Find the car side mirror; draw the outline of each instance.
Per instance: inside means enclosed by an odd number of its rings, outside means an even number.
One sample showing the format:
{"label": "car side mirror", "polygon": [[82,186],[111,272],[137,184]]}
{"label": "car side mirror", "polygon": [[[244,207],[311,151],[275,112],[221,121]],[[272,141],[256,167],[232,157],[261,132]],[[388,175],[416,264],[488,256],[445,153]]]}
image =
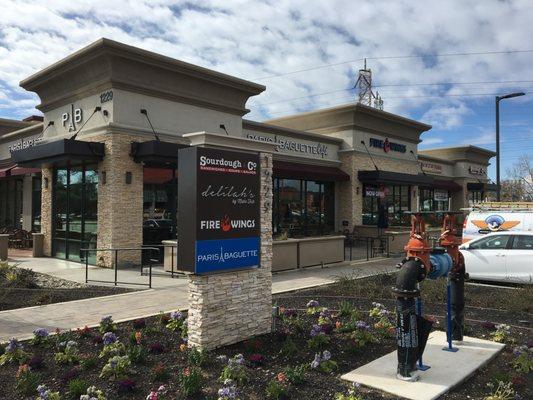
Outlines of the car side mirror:
{"label": "car side mirror", "polygon": [[471,246],[467,243],[465,243],[459,246],[460,251],[461,250],[468,250],[470,247]]}

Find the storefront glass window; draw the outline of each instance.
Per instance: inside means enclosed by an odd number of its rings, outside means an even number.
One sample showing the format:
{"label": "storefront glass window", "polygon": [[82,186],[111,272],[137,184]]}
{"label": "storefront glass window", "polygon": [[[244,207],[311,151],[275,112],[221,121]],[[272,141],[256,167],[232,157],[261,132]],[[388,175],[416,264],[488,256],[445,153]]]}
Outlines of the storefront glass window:
{"label": "storefront glass window", "polygon": [[481,191],[469,191],[468,194],[468,198],[469,206],[473,206],[475,204],[483,201],[483,192]]}
{"label": "storefront glass window", "polygon": [[[449,202],[450,194],[447,190],[427,188],[421,188],[419,191],[419,199],[420,211],[449,211]],[[442,224],[443,214],[437,214],[433,215],[429,214],[426,218],[426,222],[428,226],[439,226]]]}
{"label": "storefront glass window", "polygon": [[401,226],[409,224],[409,218],[404,215],[404,211],[410,210],[410,186],[390,185],[364,185],[363,190],[363,200],[362,219],[363,225],[377,225],[378,221],[380,205],[384,205],[387,211],[389,224],[391,226]]}
{"label": "storefront glass window", "polygon": [[18,178],[8,178],[0,181],[0,227],[9,231],[15,229],[21,229],[22,225],[22,207],[23,185],[22,179]]}
{"label": "storefront glass window", "polygon": [[[177,186],[176,171],[170,168],[157,168],[145,167],[143,173],[144,186],[143,197],[143,245],[160,245],[162,241],[176,238],[177,212]],[[162,251],[160,255],[162,258]]]}
{"label": "storefront glass window", "polygon": [[[53,236],[53,247],[55,257],[68,259],[76,261],[83,261],[84,255],[80,249],[89,248],[96,248],[97,236],[97,200],[98,174],[94,166],[80,166],[69,168],[60,168],[55,171],[54,188],[54,199],[53,204],[55,218]],[[96,255],[93,251],[89,253],[89,263],[95,263]]]}
{"label": "storefront glass window", "polygon": [[290,237],[299,237],[323,235],[328,234],[334,231],[334,183],[330,182],[322,182],[275,178],[273,194],[274,198],[273,211],[273,226],[274,234],[280,235],[285,233]]}

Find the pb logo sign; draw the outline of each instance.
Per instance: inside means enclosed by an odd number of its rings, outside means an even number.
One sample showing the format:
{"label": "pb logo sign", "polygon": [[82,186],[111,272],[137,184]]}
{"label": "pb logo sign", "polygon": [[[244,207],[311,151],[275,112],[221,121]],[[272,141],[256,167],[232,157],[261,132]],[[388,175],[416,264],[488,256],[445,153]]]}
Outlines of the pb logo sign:
{"label": "pb logo sign", "polygon": [[75,108],[74,104],[71,104],[70,111],[62,113],[61,120],[62,126],[66,128],[69,132],[76,131],[78,126],[83,120],[83,110],[80,108]]}

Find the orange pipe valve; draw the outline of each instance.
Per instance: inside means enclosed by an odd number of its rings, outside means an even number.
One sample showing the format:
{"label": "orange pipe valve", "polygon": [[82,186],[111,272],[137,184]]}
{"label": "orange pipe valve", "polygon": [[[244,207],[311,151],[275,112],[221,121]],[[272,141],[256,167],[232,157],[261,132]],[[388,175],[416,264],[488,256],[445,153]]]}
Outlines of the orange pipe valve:
{"label": "orange pipe valve", "polygon": [[426,230],[425,226],[425,222],[421,214],[422,213],[414,213],[411,217],[411,225],[410,238],[404,249],[406,252],[407,259],[411,259],[420,260],[423,264],[427,274],[431,268],[430,255],[431,248],[428,243]]}
{"label": "orange pipe valve", "polygon": [[453,261],[453,266],[452,270],[457,271],[464,268],[464,261],[463,257],[459,251],[459,247],[461,243],[461,238],[457,237],[457,227],[455,213],[449,212],[444,215],[441,233],[439,240],[439,245],[445,248],[447,252],[451,257]]}

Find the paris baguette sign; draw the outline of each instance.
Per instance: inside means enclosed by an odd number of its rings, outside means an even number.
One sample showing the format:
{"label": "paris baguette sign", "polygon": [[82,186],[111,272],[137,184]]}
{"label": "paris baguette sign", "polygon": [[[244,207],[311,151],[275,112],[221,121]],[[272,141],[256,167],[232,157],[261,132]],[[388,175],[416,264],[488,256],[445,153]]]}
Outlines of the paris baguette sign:
{"label": "paris baguette sign", "polygon": [[208,148],[191,147],[179,150],[178,163],[178,179],[180,183],[178,187],[178,270],[200,274],[204,274],[258,267],[260,251],[260,182],[258,154],[244,153]]}

